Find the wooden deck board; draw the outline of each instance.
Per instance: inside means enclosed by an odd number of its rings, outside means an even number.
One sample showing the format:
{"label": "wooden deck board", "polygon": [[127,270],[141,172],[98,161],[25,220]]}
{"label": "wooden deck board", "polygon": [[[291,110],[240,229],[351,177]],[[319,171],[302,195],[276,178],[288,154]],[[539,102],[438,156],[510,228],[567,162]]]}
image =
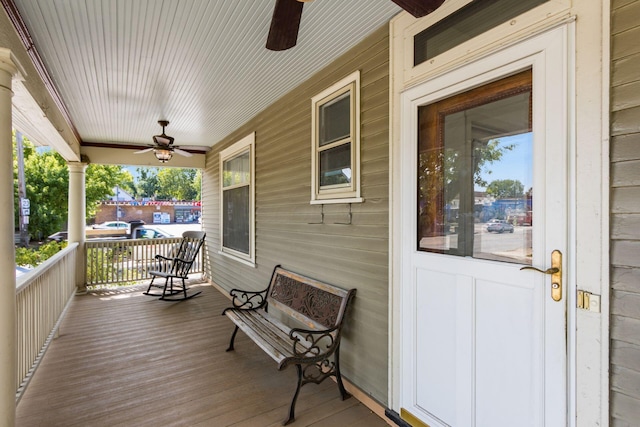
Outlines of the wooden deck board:
{"label": "wooden deck board", "polygon": [[[275,362],[242,333],[238,334],[234,352],[225,352],[234,325],[220,313],[230,302],[214,288],[205,284],[193,284],[204,292],[199,296],[183,302],[165,302],[141,294],[142,286],[96,292],[75,298],[60,328],[59,335],[53,342],[25,393],[17,407],[16,427],[59,426],[235,426],[239,427],[278,426],[286,416],[296,381],[294,368],[278,372]],[[354,398],[342,402],[335,383],[327,381],[319,385],[311,384],[303,387],[297,402],[295,426],[322,426],[326,425],[355,426],[388,426],[387,422],[378,417]]]}

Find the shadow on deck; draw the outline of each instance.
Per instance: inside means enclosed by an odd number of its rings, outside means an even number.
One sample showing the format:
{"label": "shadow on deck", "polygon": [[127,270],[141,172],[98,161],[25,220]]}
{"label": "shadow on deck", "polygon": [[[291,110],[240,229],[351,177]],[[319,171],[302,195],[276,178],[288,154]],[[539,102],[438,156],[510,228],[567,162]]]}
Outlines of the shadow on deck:
{"label": "shadow on deck", "polygon": [[[231,322],[220,314],[230,301],[208,284],[195,284],[191,287],[201,287],[201,296],[182,302],[165,302],[141,294],[145,285],[93,292],[75,298],[59,330],[59,336],[53,342],[17,407],[16,426],[253,426],[279,426],[286,416],[296,381],[295,368],[279,372],[274,362],[243,334],[237,335],[235,352],[225,352],[233,328]],[[355,398],[342,401],[334,381],[326,381],[320,385],[309,384],[302,389],[297,405],[295,426],[389,426]]]}

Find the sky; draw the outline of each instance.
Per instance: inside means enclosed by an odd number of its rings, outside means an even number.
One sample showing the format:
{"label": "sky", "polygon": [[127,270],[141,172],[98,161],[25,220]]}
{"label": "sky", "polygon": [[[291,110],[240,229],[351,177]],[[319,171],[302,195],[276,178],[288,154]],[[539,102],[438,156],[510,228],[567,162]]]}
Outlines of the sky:
{"label": "sky", "polygon": [[[485,165],[481,174],[482,178],[488,183],[497,180],[511,179],[520,181],[524,186],[525,193],[532,185],[532,165],[533,167],[532,138],[533,134],[531,132],[512,136],[500,138],[500,147],[508,146],[512,144],[516,146],[511,150],[505,150],[500,161]],[[477,187],[475,191],[484,191],[483,187]],[[492,174],[487,174],[485,170],[490,170]]]}

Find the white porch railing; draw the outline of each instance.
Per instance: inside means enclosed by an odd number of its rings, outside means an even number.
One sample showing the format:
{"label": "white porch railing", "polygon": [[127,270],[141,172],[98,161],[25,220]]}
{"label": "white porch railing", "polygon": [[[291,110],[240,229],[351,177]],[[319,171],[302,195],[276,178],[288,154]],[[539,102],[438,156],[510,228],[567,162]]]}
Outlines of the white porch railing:
{"label": "white porch railing", "polygon": [[[174,250],[180,245],[181,237],[171,237],[173,238],[149,239],[123,239],[119,240],[97,239],[86,241],[86,281],[88,286],[96,286],[127,282],[135,282],[150,279],[149,271],[157,268],[157,263],[154,256],[158,254],[171,258]],[[203,270],[203,251],[201,250],[190,272],[200,274]]]}
{"label": "white porch railing", "polygon": [[17,398],[21,395],[49,342],[57,330],[57,326],[67,306],[75,291],[76,263],[76,256],[78,244],[74,243],[47,260],[31,272],[17,278],[16,283],[17,366],[16,382]]}

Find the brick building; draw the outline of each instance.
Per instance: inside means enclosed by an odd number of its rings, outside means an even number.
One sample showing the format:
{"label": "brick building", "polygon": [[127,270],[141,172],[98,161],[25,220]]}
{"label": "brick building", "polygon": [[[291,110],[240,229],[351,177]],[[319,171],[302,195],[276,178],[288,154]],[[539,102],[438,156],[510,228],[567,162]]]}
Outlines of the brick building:
{"label": "brick building", "polygon": [[99,207],[95,219],[95,223],[118,220],[126,221],[141,220],[148,224],[159,223],[174,223],[197,222],[201,214],[201,202],[195,202],[152,201],[147,202],[133,201],[128,202],[118,201],[104,201]]}

